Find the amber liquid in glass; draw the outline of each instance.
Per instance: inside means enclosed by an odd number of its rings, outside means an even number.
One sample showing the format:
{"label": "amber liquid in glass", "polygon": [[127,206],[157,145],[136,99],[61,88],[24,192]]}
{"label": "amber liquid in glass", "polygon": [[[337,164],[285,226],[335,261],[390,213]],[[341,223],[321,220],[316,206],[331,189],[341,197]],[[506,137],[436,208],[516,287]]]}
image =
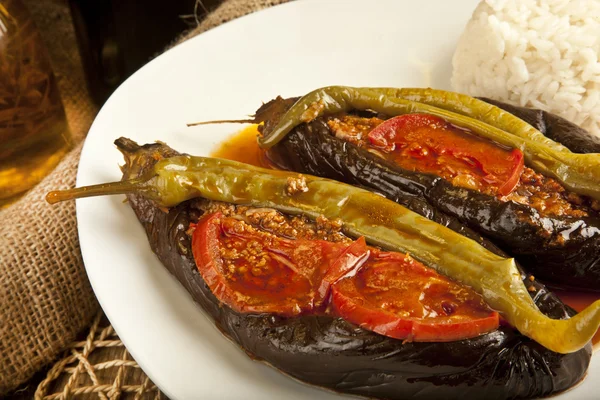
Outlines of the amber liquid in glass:
{"label": "amber liquid in glass", "polygon": [[55,167],[72,145],[65,115],[47,53],[44,47],[41,37],[24,5],[18,0],[0,0],[0,208],[7,206],[36,184]]}

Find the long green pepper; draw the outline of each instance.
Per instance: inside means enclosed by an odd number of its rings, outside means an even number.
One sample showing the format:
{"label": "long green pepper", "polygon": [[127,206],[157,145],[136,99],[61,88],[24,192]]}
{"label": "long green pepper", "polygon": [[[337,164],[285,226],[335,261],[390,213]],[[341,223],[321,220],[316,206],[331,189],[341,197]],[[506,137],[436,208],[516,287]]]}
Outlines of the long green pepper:
{"label": "long green pepper", "polygon": [[[121,193],[135,193],[151,200],[161,207],[172,207],[184,201],[198,197],[229,203],[273,208],[289,214],[302,214],[315,218],[322,215],[329,219],[340,219],[347,234],[354,237],[364,236],[368,242],[388,250],[407,253],[440,273],[472,288],[482,296],[490,307],[500,312],[502,316],[521,332],[551,350],[560,353],[574,352],[586,345],[600,326],[600,300],[569,320],[553,320],[541,313],[531,298],[513,259],[503,258],[487,250],[476,242],[374,193],[335,181],[288,172],[268,170],[229,160],[188,156],[174,156],[159,161],[144,175],[131,180],[49,193],[46,199],[52,203],[74,198]],[[292,179],[306,184],[304,191],[289,192],[289,184]]]}
{"label": "long green pepper", "polygon": [[294,127],[321,116],[354,110],[370,110],[392,116],[414,113],[424,113],[440,117],[459,127],[467,129],[480,136],[510,147],[520,149],[524,154],[528,165],[535,170],[558,180],[571,191],[600,200],[600,154],[584,154],[572,153],[565,147],[551,140],[522,120],[492,105],[465,95],[429,89],[357,88],[342,86],[331,86],[316,90],[300,98],[271,130],[263,132],[264,136],[258,139],[261,147],[270,148],[283,139]]}

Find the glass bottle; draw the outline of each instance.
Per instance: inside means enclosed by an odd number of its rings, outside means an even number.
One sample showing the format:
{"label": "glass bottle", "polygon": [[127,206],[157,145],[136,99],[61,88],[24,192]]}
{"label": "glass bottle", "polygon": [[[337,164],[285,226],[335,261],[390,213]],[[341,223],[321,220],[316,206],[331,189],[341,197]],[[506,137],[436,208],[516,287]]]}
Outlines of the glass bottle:
{"label": "glass bottle", "polygon": [[162,51],[185,31],[194,27],[212,10],[217,8],[224,0],[179,0],[175,1],[153,0],[69,0],[70,6],[90,93],[97,104],[101,105],[124,80]]}
{"label": "glass bottle", "polygon": [[28,11],[20,0],[0,0],[0,208],[11,203],[40,181],[48,173],[52,170],[72,145],[65,115],[48,55],[39,32],[35,26]]}

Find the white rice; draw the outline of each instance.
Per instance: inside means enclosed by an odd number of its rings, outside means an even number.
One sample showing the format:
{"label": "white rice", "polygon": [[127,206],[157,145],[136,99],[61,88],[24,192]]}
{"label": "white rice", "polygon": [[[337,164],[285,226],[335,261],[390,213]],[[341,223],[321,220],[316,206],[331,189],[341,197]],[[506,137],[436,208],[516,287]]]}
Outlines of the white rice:
{"label": "white rice", "polygon": [[600,136],[600,0],[485,0],[479,4],[460,39],[453,60],[452,86],[455,91],[475,96],[484,96],[522,106],[537,108],[555,113]]}

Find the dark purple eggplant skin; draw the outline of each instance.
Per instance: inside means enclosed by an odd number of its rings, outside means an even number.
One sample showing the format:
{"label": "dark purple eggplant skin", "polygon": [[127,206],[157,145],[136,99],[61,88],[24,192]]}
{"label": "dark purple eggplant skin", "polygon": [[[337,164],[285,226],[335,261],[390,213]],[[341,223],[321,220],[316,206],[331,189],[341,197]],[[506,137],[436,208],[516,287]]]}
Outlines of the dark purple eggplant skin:
{"label": "dark purple eggplant skin", "polygon": [[[309,123],[300,125],[293,130],[279,143],[268,151],[269,157],[282,168],[324,177],[363,187],[381,194],[428,218],[462,233],[461,226],[465,225],[489,239],[499,247],[518,260],[525,270],[549,285],[566,289],[600,291],[600,220],[597,216],[582,218],[554,217],[543,217],[532,207],[511,202],[503,202],[494,197],[471,190],[455,187],[445,180],[433,175],[408,171],[365,150],[332,135],[323,118],[319,118]],[[545,116],[545,130],[566,130],[565,124],[571,124],[561,119],[560,125],[549,125],[553,120]],[[592,149],[593,142],[582,139],[575,146],[582,147],[584,142]],[[574,144],[566,139],[567,134],[561,134],[569,144]],[[573,132],[579,132],[580,128],[574,126]],[[518,116],[522,116],[516,111],[511,109]]]}
{"label": "dark purple eggplant skin", "polygon": [[[201,212],[194,207],[193,202],[186,202],[165,212],[146,199],[135,195],[128,195],[129,203],[144,227],[152,249],[162,263],[179,281],[196,301],[213,319],[221,331],[254,359],[264,361],[287,374],[301,381],[343,393],[382,399],[509,399],[547,396],[567,389],[583,379],[590,361],[591,344],[579,351],[564,355],[552,352],[508,326],[501,326],[498,330],[472,339],[445,343],[407,343],[371,332],[331,316],[304,316],[289,318],[260,314],[240,314],[219,303],[201,277],[193,259],[190,238],[186,232],[190,223],[197,220]],[[147,154],[169,156],[176,154],[164,145],[153,144],[140,147],[131,141],[121,138],[116,143],[125,156],[124,179],[134,177],[154,162],[156,158]],[[527,281],[537,289],[531,296],[542,311],[553,318],[566,318],[574,313],[540,283]]]}
{"label": "dark purple eggplant skin", "polygon": [[600,153],[600,137],[592,135],[586,130],[554,114],[538,109],[530,109],[509,104],[487,98],[479,98],[488,103],[496,106],[512,114],[517,116],[536,128],[549,138],[562,144],[574,153]]}

